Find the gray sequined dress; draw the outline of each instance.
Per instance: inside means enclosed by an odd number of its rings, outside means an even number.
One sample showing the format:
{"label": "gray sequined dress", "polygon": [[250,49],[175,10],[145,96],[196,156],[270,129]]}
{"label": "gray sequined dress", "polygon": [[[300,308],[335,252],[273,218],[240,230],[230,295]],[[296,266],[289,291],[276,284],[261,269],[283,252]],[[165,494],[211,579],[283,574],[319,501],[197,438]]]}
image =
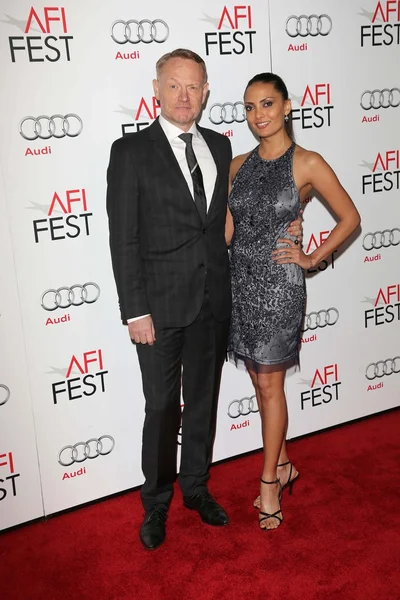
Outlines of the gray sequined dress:
{"label": "gray sequined dress", "polygon": [[264,160],[259,155],[259,146],[252,151],[239,170],[233,182],[229,203],[234,223],[234,232],[230,249],[230,260],[233,302],[231,326],[228,349],[230,359],[260,373],[284,369],[298,361],[301,327],[305,303],[305,282],[303,269],[295,264],[276,264],[272,259],[272,251],[278,247],[277,239],[288,236],[287,229],[290,223],[298,217],[300,208],[300,199],[293,177],[293,157],[295,146],[294,142],[283,155],[274,160]]}

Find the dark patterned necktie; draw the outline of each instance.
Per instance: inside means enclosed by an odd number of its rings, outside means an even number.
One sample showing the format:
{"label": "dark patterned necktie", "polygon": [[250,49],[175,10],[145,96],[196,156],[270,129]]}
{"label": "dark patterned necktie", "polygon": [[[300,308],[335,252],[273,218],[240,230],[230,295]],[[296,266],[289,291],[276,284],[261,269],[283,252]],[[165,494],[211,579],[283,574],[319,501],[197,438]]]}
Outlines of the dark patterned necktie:
{"label": "dark patterned necktie", "polygon": [[206,198],[202,173],[194,152],[192,144],[193,133],[184,133],[178,136],[185,142],[186,146],[185,151],[187,163],[190,171],[193,183],[194,199],[197,209],[203,222],[206,220],[207,206]]}

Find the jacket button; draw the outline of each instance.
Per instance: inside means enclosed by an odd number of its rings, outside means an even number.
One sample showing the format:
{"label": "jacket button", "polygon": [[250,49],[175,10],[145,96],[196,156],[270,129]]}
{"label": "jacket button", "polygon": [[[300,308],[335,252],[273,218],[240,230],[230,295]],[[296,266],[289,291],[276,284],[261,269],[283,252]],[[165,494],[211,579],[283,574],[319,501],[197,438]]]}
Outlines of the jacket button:
{"label": "jacket button", "polygon": [[203,234],[206,234],[206,228],[203,228],[202,231]]}
{"label": "jacket button", "polygon": [[199,265],[199,269],[203,269],[205,265],[203,264],[205,263],[200,263]]}

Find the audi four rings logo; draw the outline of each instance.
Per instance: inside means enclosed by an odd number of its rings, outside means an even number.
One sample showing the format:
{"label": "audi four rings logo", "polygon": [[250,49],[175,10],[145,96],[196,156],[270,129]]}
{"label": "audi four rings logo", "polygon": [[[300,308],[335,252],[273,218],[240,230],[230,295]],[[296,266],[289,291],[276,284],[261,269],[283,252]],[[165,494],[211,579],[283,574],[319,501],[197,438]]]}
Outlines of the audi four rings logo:
{"label": "audi four rings logo", "polygon": [[360,103],[361,107],[365,110],[394,107],[400,106],[400,88],[394,88],[390,89],[388,88],[384,88],[381,90],[377,89],[364,91],[361,96]]}
{"label": "audi four rings logo", "polygon": [[234,419],[240,416],[247,416],[251,413],[255,413],[258,412],[258,408],[255,394],[254,396],[249,397],[245,397],[240,400],[234,400],[229,404],[227,413],[230,417]]}
{"label": "audi four rings logo", "polygon": [[315,37],[319,35],[326,36],[332,31],[332,19],[327,14],[315,15],[317,14],[306,15],[302,14],[301,16],[292,15],[287,19],[285,28],[287,35],[293,38],[298,37],[296,36],[305,37],[310,36]]}
{"label": "audi four rings logo", "polygon": [[315,311],[305,315],[304,323],[304,327],[303,331],[312,330],[319,328],[323,328],[329,325],[331,326],[336,324],[339,319],[339,312],[335,307],[331,307],[326,310]]}
{"label": "audi four rings logo", "polygon": [[161,43],[165,42],[169,36],[169,28],[166,22],[160,19],[151,20],[145,19],[139,21],[132,19],[127,21],[119,20],[114,21],[111,27],[111,36],[114,41],[119,44],[124,44],[128,43],[135,44],[142,42],[147,44],[152,42]]}
{"label": "audi four rings logo", "polygon": [[59,308],[65,309],[71,306],[79,306],[84,303],[89,304],[96,302],[100,295],[100,288],[95,282],[88,282],[82,285],[78,284],[73,285],[70,287],[61,287],[57,289],[48,289],[42,294],[41,301],[41,305],[44,310],[53,311]]}
{"label": "audi four rings logo", "polygon": [[366,377],[368,380],[372,380],[376,378],[380,378],[394,374],[400,373],[400,356],[384,360],[369,364],[366,369]]}
{"label": "audi four rings logo", "polygon": [[7,403],[7,402],[10,398],[11,394],[10,389],[4,384],[0,384],[0,406],[1,406]]}
{"label": "audi four rings logo", "polygon": [[81,118],[77,115],[73,113],[69,113],[66,115],[56,114],[51,116],[41,115],[37,118],[30,116],[23,118],[19,125],[19,131],[21,136],[25,139],[31,141],[38,139],[62,138],[66,136],[71,137],[77,137],[83,131],[83,123]]}
{"label": "audi four rings logo", "polygon": [[113,437],[109,435],[104,435],[97,439],[93,437],[86,442],[79,442],[73,445],[64,446],[59,453],[58,458],[59,464],[65,467],[68,467],[75,463],[81,463],[88,459],[92,459],[110,454],[114,448],[115,445],[115,441]]}
{"label": "audi four rings logo", "polygon": [[223,104],[216,103],[211,106],[209,113],[209,118],[212,123],[218,125],[223,123],[230,124],[234,122],[241,123],[246,120],[246,115],[244,105],[244,103],[240,101],[233,103],[227,102]]}
{"label": "audi four rings logo", "polygon": [[396,246],[400,244],[400,228],[395,228],[391,230],[384,230],[381,232],[368,233],[364,236],[363,241],[363,248],[368,251],[375,249],[381,249],[382,247],[386,248],[392,246]]}

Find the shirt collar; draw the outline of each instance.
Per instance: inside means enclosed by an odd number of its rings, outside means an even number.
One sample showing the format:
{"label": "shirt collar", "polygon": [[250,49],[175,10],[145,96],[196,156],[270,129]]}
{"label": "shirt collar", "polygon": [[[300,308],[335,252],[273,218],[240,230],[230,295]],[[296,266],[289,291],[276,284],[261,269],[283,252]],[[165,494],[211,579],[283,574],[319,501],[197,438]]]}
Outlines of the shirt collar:
{"label": "shirt collar", "polygon": [[[169,142],[171,142],[177,138],[184,132],[180,128],[175,125],[171,123],[161,115],[159,117],[159,122]],[[200,138],[200,133],[197,128],[195,122],[187,132],[187,133],[191,133],[196,137]]]}

